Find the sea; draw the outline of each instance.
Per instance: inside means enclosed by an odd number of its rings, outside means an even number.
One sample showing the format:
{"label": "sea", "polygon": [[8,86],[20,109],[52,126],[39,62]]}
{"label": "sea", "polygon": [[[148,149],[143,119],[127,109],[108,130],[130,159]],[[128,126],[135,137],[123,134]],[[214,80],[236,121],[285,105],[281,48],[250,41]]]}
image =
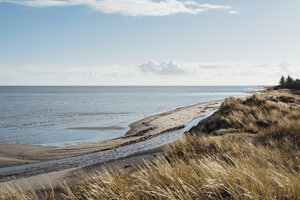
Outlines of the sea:
{"label": "sea", "polygon": [[[146,117],[174,109],[180,107],[197,103],[223,99],[230,96],[237,97],[243,97],[251,95],[251,91],[259,90],[260,86],[0,86],[0,143],[25,144],[58,147],[62,147],[107,140],[124,136],[129,129],[129,124]],[[124,128],[119,130],[85,130],[71,129],[69,128],[88,127],[109,127],[116,126]]]}

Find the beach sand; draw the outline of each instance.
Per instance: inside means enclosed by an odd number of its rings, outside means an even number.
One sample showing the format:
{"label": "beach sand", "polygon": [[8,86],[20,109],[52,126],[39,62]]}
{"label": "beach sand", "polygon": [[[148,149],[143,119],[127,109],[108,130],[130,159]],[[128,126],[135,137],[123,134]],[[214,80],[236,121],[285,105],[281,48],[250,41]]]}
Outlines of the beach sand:
{"label": "beach sand", "polygon": [[[50,188],[50,187],[55,189],[60,187],[62,183],[71,183],[77,180],[77,177],[80,177],[82,173],[86,175],[92,175],[96,173],[102,172],[105,170],[109,170],[122,169],[131,170],[138,166],[142,165],[146,162],[150,162],[154,160],[158,156],[164,155],[162,148],[158,148],[149,150],[136,153],[133,154],[124,158],[114,160],[109,162],[96,164],[91,166],[80,168],[72,168],[53,172],[41,174],[36,175],[24,178],[15,179],[5,182],[0,182],[0,187],[21,188],[26,190],[30,190],[39,191],[43,193],[43,190]],[[57,191],[58,196],[60,191]]]}

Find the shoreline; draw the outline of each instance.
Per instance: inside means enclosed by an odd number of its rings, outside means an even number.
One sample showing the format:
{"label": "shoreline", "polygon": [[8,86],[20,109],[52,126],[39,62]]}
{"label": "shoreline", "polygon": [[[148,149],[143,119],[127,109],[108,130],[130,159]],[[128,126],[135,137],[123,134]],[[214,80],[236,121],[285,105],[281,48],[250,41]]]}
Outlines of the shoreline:
{"label": "shoreline", "polygon": [[[147,140],[156,136],[183,128],[188,123],[195,119],[206,115],[213,110],[217,109],[223,100],[216,101],[204,102],[177,108],[176,109],[159,114],[153,115],[140,120],[129,125],[131,129],[122,137],[106,141],[70,146],[61,148],[53,147],[46,147],[33,145],[15,144],[0,144],[0,170],[4,168],[9,168],[15,166],[20,166],[28,164],[33,164],[70,158],[78,156],[82,156],[102,151],[114,149]],[[0,172],[0,177],[2,176]]]}
{"label": "shoreline", "polygon": [[[216,154],[223,153],[220,161],[225,166],[229,166],[228,173],[232,172],[232,159],[227,160],[228,153],[232,148],[231,142],[237,142],[242,148],[246,146],[250,149],[255,148],[252,154],[256,154],[248,164],[250,168],[247,169],[256,171],[257,166],[262,162],[256,162],[257,158],[261,156],[261,147],[255,145],[260,144],[264,147],[267,144],[264,142],[270,139],[269,132],[260,132],[266,130],[262,123],[256,123],[266,119],[271,128],[278,121],[272,121],[273,117],[280,119],[287,110],[292,114],[287,116],[296,123],[298,118],[290,118],[297,115],[295,108],[299,107],[299,99],[276,91],[273,93],[264,93],[259,96],[254,95],[248,98],[241,98],[238,100],[227,99],[222,107],[212,111],[208,114],[185,125],[184,129],[168,132],[168,127],[178,128],[178,121],[184,121],[192,116],[184,117],[185,111],[199,114],[203,111],[210,110],[218,105],[208,101],[204,107],[203,103],[176,109],[171,111],[148,117],[131,124],[131,131],[128,131],[126,138],[136,137],[141,135],[145,136],[155,130],[159,131],[164,130],[158,136],[128,145],[122,146],[106,152],[112,154],[114,159],[100,162],[102,154],[93,153],[78,157],[87,159],[94,158],[98,160],[93,164],[82,166],[65,168],[55,171],[43,171],[44,165],[32,165],[35,167],[29,167],[27,171],[19,171],[19,174],[16,173],[8,174],[10,179],[14,174],[16,178],[5,181],[1,176],[3,172],[0,167],[0,188],[24,188],[25,193],[28,190],[33,191],[38,194],[43,194],[50,191],[59,199],[63,196],[62,191],[63,185],[71,186],[74,195],[80,179],[87,178],[83,186],[87,186],[87,190],[79,191],[88,194],[88,188],[94,184],[101,186],[102,181],[108,181],[108,183],[119,184],[118,173],[112,173],[112,177],[108,179],[100,175],[107,172],[109,175],[116,170],[121,170],[130,181],[126,183],[131,186],[129,192],[133,192],[136,188],[134,184],[140,180],[145,180],[143,176],[138,177],[139,172],[145,169],[143,166],[148,163],[152,163],[149,169],[158,170],[158,173],[165,174],[164,165],[170,163],[174,157],[176,160],[170,164],[180,175],[182,167],[182,158],[185,162],[185,155],[193,160],[199,157],[198,155],[203,155],[203,162],[212,161],[210,165],[203,165],[202,169],[204,173],[209,173],[205,170],[215,170],[217,175],[220,169],[206,166],[215,166],[214,160]],[[204,127],[208,135],[207,140],[194,138],[191,140],[180,140],[176,150],[169,151],[165,151],[171,144],[174,138],[171,139],[167,136],[176,133],[179,137],[187,132],[184,130],[190,130],[191,125],[197,123],[198,133],[202,133],[203,124],[212,126]],[[144,148],[146,144],[159,142],[163,139],[169,142],[154,148]],[[239,154],[241,148],[235,148],[233,156],[238,156],[237,159],[244,159],[244,153]],[[223,126],[224,118],[229,113],[229,127]],[[162,123],[169,118],[169,126],[159,127],[158,121]],[[260,128],[258,132],[252,132],[256,129],[249,129],[248,124],[256,124],[255,128]],[[183,176],[186,180],[190,180],[190,167]],[[278,153],[277,149],[271,149],[265,147],[268,153],[272,150],[271,155]],[[276,134],[274,137],[278,143],[278,147],[282,149],[280,139]],[[59,164],[55,162],[46,167],[53,169]],[[215,151],[215,145],[227,145],[225,146]],[[264,167],[266,173],[270,166],[268,162]],[[225,179],[231,181],[233,176],[239,176],[234,174]],[[293,136],[295,132],[288,132],[287,137]],[[235,124],[235,121],[242,121],[242,126]],[[260,180],[261,175],[258,171],[256,180]],[[29,176],[24,176],[23,172],[28,173],[33,173]],[[269,108],[276,109],[270,115]],[[41,169],[41,173],[32,174],[39,169]],[[157,176],[155,180],[160,181],[161,176]],[[263,116],[253,117],[262,112]],[[287,128],[285,124],[279,124],[285,129]],[[277,169],[276,165],[278,160],[274,159],[277,162],[272,162]],[[199,167],[201,170],[201,165],[197,164],[193,167]],[[284,163],[286,160],[284,154],[282,154]],[[287,174],[284,170],[281,177]],[[209,176],[207,183],[212,182]],[[191,112],[197,108],[198,112]],[[268,159],[270,154],[264,156]],[[254,111],[249,113],[249,108]],[[194,143],[188,143],[195,139]],[[181,155],[177,152],[185,152]],[[190,162],[185,163],[189,167]],[[180,168],[176,168],[177,162]],[[273,174],[270,174],[270,178],[273,178]],[[283,153],[289,152],[284,149]],[[97,182],[93,183],[94,177]],[[146,191],[149,186],[145,185]],[[242,164],[241,169],[246,166]],[[211,156],[208,159],[204,156]],[[138,180],[135,177],[143,178]],[[254,162],[254,167],[250,165]],[[244,152],[249,153],[248,149]],[[174,119],[174,113],[177,118]],[[196,152],[193,147],[197,148]],[[122,187],[121,183],[118,187]],[[236,191],[240,191],[238,187]],[[293,148],[288,145],[288,148]],[[124,153],[127,148],[128,151]],[[75,161],[71,159],[68,161]]]}

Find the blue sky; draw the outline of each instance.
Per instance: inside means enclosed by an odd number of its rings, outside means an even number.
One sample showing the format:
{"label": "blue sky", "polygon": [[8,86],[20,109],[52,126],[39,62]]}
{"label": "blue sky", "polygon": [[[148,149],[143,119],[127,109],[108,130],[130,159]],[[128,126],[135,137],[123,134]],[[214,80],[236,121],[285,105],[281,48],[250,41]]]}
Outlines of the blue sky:
{"label": "blue sky", "polygon": [[191,1],[175,0],[44,0],[0,0],[0,68],[2,72],[0,76],[0,85],[146,85],[211,85],[268,84],[274,84],[281,74],[296,76],[300,76],[300,19],[300,0],[294,0],[197,0]]}

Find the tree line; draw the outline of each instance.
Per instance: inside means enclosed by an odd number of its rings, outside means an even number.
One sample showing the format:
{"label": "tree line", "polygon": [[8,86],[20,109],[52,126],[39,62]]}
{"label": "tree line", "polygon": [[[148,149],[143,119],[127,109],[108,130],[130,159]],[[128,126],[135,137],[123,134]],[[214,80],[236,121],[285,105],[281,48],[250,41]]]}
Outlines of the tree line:
{"label": "tree line", "polygon": [[276,89],[284,88],[293,89],[300,90],[300,80],[298,79],[293,79],[289,74],[286,78],[283,76],[281,76],[279,83],[279,85],[274,88]]}
{"label": "tree line", "polygon": [[286,79],[284,76],[281,76],[281,78],[279,82],[280,85],[283,85],[288,83],[292,83],[294,80],[289,74]]}

